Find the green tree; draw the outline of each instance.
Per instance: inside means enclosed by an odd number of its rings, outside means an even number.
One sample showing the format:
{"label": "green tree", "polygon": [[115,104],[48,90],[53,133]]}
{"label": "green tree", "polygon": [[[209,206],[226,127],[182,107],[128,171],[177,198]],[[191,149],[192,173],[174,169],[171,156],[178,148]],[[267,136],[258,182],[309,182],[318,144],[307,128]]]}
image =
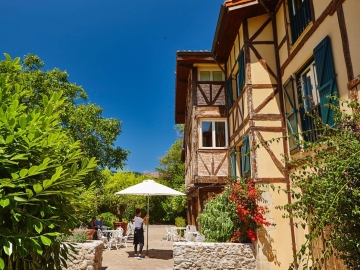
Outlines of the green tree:
{"label": "green tree", "polygon": [[76,214],[81,208],[77,197],[85,190],[82,181],[97,165],[94,158],[88,159],[82,153],[79,142],[75,142],[62,128],[60,116],[64,110],[64,104],[68,103],[68,98],[63,96],[61,91],[55,91],[48,95],[42,94],[37,106],[29,106],[28,98],[30,89],[28,83],[18,78],[22,70],[19,57],[12,60],[7,54],[6,60],[1,63],[1,68],[7,70],[0,75],[0,194],[0,244],[2,248],[0,252],[0,269],[60,269],[68,255],[67,248],[62,248],[56,237],[63,234],[67,234],[79,222]]}
{"label": "green tree", "polygon": [[[21,102],[28,107],[26,110],[30,111],[36,108],[44,109],[42,101],[44,95],[49,96],[53,93],[58,92],[62,92],[64,97],[67,97],[61,106],[62,112],[60,116],[60,123],[75,141],[79,140],[81,149],[88,158],[95,157],[98,161],[99,170],[95,170],[87,177],[86,181],[87,185],[94,181],[101,182],[101,175],[100,170],[106,167],[113,168],[123,168],[125,162],[129,153],[130,152],[114,145],[117,137],[122,132],[121,123],[118,119],[108,118],[102,117],[103,108],[91,103],[87,103],[87,95],[82,87],[68,81],[69,76],[66,71],[62,71],[56,68],[50,70],[44,71],[44,64],[38,56],[30,54],[22,60],[23,68],[12,71],[14,73],[9,78],[11,84],[17,83],[21,84],[25,92]],[[0,62],[0,75],[6,77],[9,71],[6,67],[6,60]]]}
{"label": "green tree", "polygon": [[[290,174],[292,182],[291,196],[294,200],[293,203],[278,207],[287,211],[286,217],[302,221],[296,224],[310,230],[306,236],[306,242],[302,245],[290,269],[298,269],[299,265],[304,269],[322,269],[327,259],[332,256],[343,259],[348,269],[359,269],[360,263],[360,161],[358,157],[360,152],[360,107],[358,103],[350,102],[342,102],[354,110],[352,115],[347,114],[338,107],[331,106],[336,115],[335,119],[336,125],[331,127],[322,123],[321,119],[315,118],[317,132],[322,134],[318,142],[297,141],[302,147],[302,157],[290,159],[288,166],[293,169]],[[318,254],[313,253],[313,244],[324,236],[324,249]]]}
{"label": "green tree", "polygon": [[102,172],[106,180],[101,188],[99,198],[99,207],[101,212],[110,212],[118,217],[119,222],[124,218],[128,219],[134,217],[134,207],[138,208],[145,209],[147,202],[147,196],[123,195],[115,195],[114,193],[136,184],[141,183],[145,178],[144,176],[137,174],[133,172],[125,172],[121,171],[114,173],[107,169]]}
{"label": "green tree", "polygon": [[[184,125],[176,125],[175,128],[179,138],[174,142],[164,156],[160,158],[159,163],[160,166],[156,168],[160,175],[160,182],[164,181],[164,184],[181,192],[185,192],[185,165],[182,160],[183,144],[183,139]],[[151,205],[157,211],[151,216],[156,220],[166,222],[174,222],[176,217],[186,217],[186,196],[169,196],[167,197],[161,197],[153,198]]]}
{"label": "green tree", "polygon": [[176,125],[175,128],[178,133],[179,138],[174,142],[164,156],[160,158],[159,163],[160,166],[155,169],[160,173],[160,177],[165,180],[169,182],[170,187],[174,188],[178,188],[184,185],[185,181],[185,165],[181,158],[183,149],[183,137],[182,139],[184,129],[184,125]]}

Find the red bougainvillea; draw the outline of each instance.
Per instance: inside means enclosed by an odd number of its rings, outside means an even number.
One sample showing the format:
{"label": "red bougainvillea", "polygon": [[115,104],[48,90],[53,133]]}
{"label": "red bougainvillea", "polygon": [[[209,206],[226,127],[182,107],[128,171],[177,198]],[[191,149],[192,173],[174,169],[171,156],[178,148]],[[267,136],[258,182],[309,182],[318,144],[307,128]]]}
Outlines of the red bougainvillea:
{"label": "red bougainvillea", "polygon": [[234,202],[237,216],[237,220],[234,224],[235,226],[235,230],[231,239],[230,238],[230,242],[250,242],[250,240],[253,242],[257,241],[256,229],[262,226],[268,226],[273,225],[263,216],[268,210],[266,206],[262,206],[258,205],[259,201],[262,200],[261,195],[262,191],[257,187],[254,182],[249,182],[245,183],[242,179],[238,181],[230,183],[231,194],[228,196],[228,200]]}

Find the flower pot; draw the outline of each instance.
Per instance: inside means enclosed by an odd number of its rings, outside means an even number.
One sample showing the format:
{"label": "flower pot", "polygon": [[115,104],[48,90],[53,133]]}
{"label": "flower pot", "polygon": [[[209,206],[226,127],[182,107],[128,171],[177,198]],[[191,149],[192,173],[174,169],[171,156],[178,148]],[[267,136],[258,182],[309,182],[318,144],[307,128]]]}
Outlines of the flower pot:
{"label": "flower pot", "polygon": [[115,231],[118,227],[121,227],[123,230],[123,235],[126,235],[127,228],[128,222],[113,222]]}
{"label": "flower pot", "polygon": [[93,240],[93,236],[95,232],[95,229],[86,229],[87,236],[87,240]]}

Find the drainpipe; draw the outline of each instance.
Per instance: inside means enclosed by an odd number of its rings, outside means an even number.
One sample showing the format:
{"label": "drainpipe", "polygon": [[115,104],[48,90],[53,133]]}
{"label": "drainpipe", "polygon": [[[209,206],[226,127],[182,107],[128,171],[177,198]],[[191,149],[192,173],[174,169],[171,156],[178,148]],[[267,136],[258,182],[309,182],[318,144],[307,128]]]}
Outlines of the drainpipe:
{"label": "drainpipe", "polygon": [[[259,0],[260,3],[269,15],[272,21],[273,35],[275,52],[275,56],[277,73],[277,86],[279,90],[279,94],[280,104],[283,105],[284,104],[283,97],[283,93],[281,73],[280,66],[278,42],[277,29],[276,21],[276,17],[273,12],[271,12],[264,2],[264,0]],[[293,256],[296,261],[296,254],[297,254],[295,237],[294,224],[293,218],[290,218],[290,225],[292,244]],[[291,204],[292,200],[290,190],[290,184],[289,173],[285,170],[284,174],[286,182],[286,187],[288,200],[288,204]],[[283,126],[282,135],[286,137],[286,128],[285,130],[286,125],[285,121],[283,116],[282,123],[282,128]],[[288,153],[288,146],[287,142],[283,139],[283,148],[285,153]],[[282,114],[284,117],[284,109],[282,105],[280,109]],[[285,164],[289,160],[285,154]],[[290,208],[289,212],[290,216],[292,214],[292,210]]]}

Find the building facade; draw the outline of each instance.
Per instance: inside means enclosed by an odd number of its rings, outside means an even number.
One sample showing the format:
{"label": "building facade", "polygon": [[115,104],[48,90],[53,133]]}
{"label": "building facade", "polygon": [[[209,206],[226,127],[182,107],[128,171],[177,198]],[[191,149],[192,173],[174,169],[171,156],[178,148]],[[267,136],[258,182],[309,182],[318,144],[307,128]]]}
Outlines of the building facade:
{"label": "building facade", "polygon": [[[196,224],[196,216],[202,208],[210,192],[220,192],[225,180],[228,176],[242,177],[260,184],[273,184],[286,190],[290,189],[289,176],[285,167],[284,154],[301,157],[302,153],[290,135],[313,129],[314,125],[313,118],[307,117],[306,112],[317,113],[325,124],[333,125],[332,112],[325,104],[335,102],[326,96],[336,94],[342,99],[358,99],[357,91],[360,86],[360,62],[358,50],[360,43],[357,27],[357,17],[360,12],[360,3],[355,0],[227,0],[221,6],[211,52],[177,52],[175,123],[185,123],[184,146],[184,159],[186,166],[186,192],[188,196],[189,208],[188,223]],[[277,226],[258,230],[257,253],[258,269],[286,269],[305,240],[304,236],[306,231],[293,226],[294,221],[282,219],[282,213],[274,207],[291,202],[291,196],[275,192],[267,188],[264,193],[266,204],[270,211],[267,218],[274,222]],[[341,263],[331,259],[327,263],[329,269],[343,269]],[[303,138],[309,141],[316,141],[319,134],[310,131]],[[276,142],[269,145],[264,142],[273,138],[281,138]],[[265,143],[261,148],[254,147],[260,143]],[[284,138],[290,134],[289,140]]]}

